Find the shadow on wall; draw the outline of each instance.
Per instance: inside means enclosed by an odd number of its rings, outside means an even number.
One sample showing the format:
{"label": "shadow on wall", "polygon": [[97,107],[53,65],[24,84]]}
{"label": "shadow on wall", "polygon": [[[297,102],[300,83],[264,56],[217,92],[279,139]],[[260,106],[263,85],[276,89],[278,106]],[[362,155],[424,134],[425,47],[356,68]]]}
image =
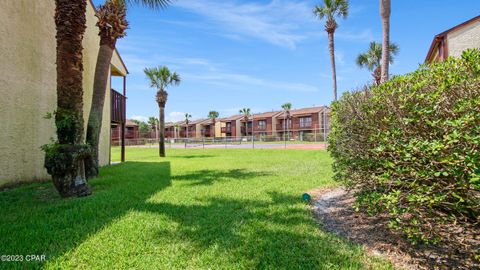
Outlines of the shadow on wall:
{"label": "shadow on wall", "polygon": [[[82,243],[87,238],[102,229],[115,219],[121,217],[133,208],[138,208],[150,197],[157,192],[171,185],[171,170],[169,162],[154,163],[132,162],[127,162],[121,165],[108,167],[101,170],[101,178],[90,182],[94,192],[92,196],[75,199],[60,199],[52,184],[34,184],[35,188],[30,185],[6,192],[0,193],[0,208],[3,213],[0,218],[1,254],[45,254],[48,260],[59,256]],[[39,267],[38,263],[28,263],[18,268],[26,268]],[[23,213],[17,213],[20,208]]]}

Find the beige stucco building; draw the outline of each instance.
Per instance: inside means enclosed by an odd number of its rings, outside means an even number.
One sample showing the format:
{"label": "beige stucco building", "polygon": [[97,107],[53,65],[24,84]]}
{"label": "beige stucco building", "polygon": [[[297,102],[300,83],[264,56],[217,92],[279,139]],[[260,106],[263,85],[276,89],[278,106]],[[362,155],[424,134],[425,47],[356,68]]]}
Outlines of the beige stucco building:
{"label": "beige stucco building", "polygon": [[463,51],[470,48],[476,48],[480,49],[480,15],[454,27],[435,36],[428,52],[425,62],[429,63],[435,61],[442,61],[446,59],[450,56],[457,57],[461,56]]}
{"label": "beige stucco building", "polygon": [[[0,113],[2,117],[2,128],[0,134],[0,186],[7,184],[37,180],[50,179],[43,166],[44,154],[40,149],[42,145],[50,142],[51,138],[55,138],[55,126],[53,120],[47,120],[42,117],[48,112],[53,112],[56,108],[56,49],[54,13],[55,9],[55,0],[34,1],[30,0],[2,0],[0,11]],[[84,117],[86,126],[91,104],[95,66],[99,47],[99,39],[94,7],[91,2],[87,4],[87,27],[83,42],[84,52]],[[108,164],[110,160],[110,91],[107,91],[105,102],[100,147],[100,161],[102,165]],[[126,76],[128,72],[119,54],[115,52],[112,61],[112,76]]]}

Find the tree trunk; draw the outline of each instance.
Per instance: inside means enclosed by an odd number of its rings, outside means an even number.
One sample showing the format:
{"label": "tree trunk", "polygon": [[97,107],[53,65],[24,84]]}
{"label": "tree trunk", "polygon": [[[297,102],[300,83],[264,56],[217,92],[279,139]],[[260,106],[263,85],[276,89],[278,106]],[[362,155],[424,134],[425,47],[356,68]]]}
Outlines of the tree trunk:
{"label": "tree trunk", "polygon": [[99,170],[99,146],[105,100],[109,76],[111,59],[114,51],[114,44],[102,44],[101,40],[101,45],[98,53],[95,71],[93,90],[92,103],[88,121],[86,141],[92,148],[92,157],[86,160],[86,173],[87,178],[97,177]]}
{"label": "tree trunk", "polygon": [[[91,191],[85,180],[84,161],[89,151],[82,147],[83,141],[83,65],[82,42],[86,27],[86,0],[55,0],[56,6],[55,16],[57,48],[56,62],[57,66],[57,109],[55,117],[59,147],[46,153],[45,166],[52,176],[55,186],[62,197],[81,196],[90,195]],[[70,161],[70,167],[63,170],[55,170],[56,166],[65,160]]]}
{"label": "tree trunk", "polygon": [[337,99],[337,90],[336,71],[335,61],[334,48],[334,33],[335,32],[331,31],[329,32],[328,33],[328,37],[329,47],[330,57],[332,69],[333,88],[333,92],[334,100],[335,102]]}
{"label": "tree trunk", "polygon": [[390,52],[389,47],[390,49],[389,40],[390,19],[391,5],[390,0],[380,0],[380,13],[382,21],[383,38],[382,47],[382,53],[381,76],[381,83],[386,82],[389,78],[389,66]]}
{"label": "tree trunk", "polygon": [[381,67],[376,67],[372,74],[372,75],[374,78],[375,84],[378,85],[381,83]]}
{"label": "tree trunk", "polygon": [[160,157],[165,157],[165,122],[164,111],[164,107],[158,107],[160,108],[159,113],[159,154]]}

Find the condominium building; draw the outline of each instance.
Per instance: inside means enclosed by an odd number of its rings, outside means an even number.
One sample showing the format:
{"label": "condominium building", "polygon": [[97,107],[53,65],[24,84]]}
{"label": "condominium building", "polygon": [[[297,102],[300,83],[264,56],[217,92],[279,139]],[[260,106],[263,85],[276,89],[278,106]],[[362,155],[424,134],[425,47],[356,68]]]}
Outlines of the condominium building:
{"label": "condominium building", "polygon": [[477,16],[435,36],[428,52],[425,62],[430,63],[436,61],[443,61],[450,56],[457,57],[461,56],[463,51],[469,48],[476,48],[480,49],[480,16]]}
{"label": "condominium building", "polygon": [[202,119],[190,121],[187,128],[185,121],[174,123],[170,123],[165,126],[165,130],[166,138],[183,138],[220,137],[239,137],[252,136],[252,134],[257,138],[267,139],[270,138],[275,139],[284,138],[300,140],[311,140],[309,139],[321,140],[325,139],[328,133],[330,125],[330,109],[324,105],[319,107],[314,107],[290,110],[289,112],[279,111],[274,111],[254,114],[245,119],[244,115],[239,114],[224,118],[216,119],[215,122],[211,119]]}

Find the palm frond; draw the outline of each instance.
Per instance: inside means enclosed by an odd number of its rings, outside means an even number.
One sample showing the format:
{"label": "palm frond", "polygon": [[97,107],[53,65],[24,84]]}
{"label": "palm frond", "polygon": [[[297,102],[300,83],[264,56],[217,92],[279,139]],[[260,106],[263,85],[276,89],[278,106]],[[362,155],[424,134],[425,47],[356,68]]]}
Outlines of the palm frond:
{"label": "palm frond", "polygon": [[[377,68],[381,66],[382,50],[382,44],[373,41],[369,45],[368,51],[364,52],[357,56],[356,63],[359,67],[366,67],[369,71],[373,71],[377,69]],[[397,44],[391,43],[389,47],[390,53],[390,63],[393,63],[393,56],[398,55],[399,48]]]}
{"label": "palm frond", "polygon": [[390,55],[389,59],[389,63],[392,64],[394,61],[394,56],[396,56],[398,54],[399,50],[400,50],[398,45],[394,43],[390,43],[389,46]]}
{"label": "palm frond", "polygon": [[291,110],[292,106],[293,105],[289,102],[285,103],[280,107],[285,111],[287,111]]}
{"label": "palm frond", "polygon": [[320,20],[323,20],[324,18],[328,21],[335,21],[335,17],[338,17],[345,18],[348,16],[349,4],[348,0],[324,0],[322,5],[318,5],[314,7],[313,12]]}
{"label": "palm frond", "polygon": [[163,9],[169,6],[174,0],[123,0],[127,3],[131,5],[142,5],[149,8],[154,9]]}
{"label": "palm frond", "polygon": [[170,85],[174,85],[178,86],[180,84],[181,80],[179,75],[175,72],[172,74],[170,70],[165,66],[160,66],[162,67],[146,68],[145,67],[144,72],[149,80],[150,80],[150,86],[163,91]]}
{"label": "palm frond", "polygon": [[208,118],[214,119],[219,117],[219,113],[216,111],[210,111],[208,114]]}

